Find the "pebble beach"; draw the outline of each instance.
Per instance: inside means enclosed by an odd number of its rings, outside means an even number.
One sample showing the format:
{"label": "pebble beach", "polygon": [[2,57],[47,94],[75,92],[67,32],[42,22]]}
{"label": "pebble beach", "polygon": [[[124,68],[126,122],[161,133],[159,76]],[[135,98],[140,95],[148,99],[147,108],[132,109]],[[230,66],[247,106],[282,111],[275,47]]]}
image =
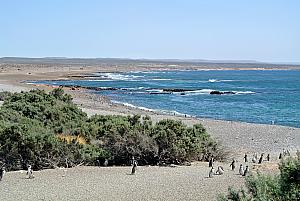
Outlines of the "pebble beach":
{"label": "pebble beach", "polygon": [[[0,183],[1,200],[216,200],[218,193],[225,193],[230,186],[240,187],[244,185],[244,177],[237,175],[238,171],[231,171],[229,167],[229,161],[217,163],[225,168],[225,175],[217,175],[212,178],[208,178],[209,167],[207,163],[194,163],[190,166],[164,167],[138,167],[137,175],[129,175],[131,167],[108,167],[104,168],[92,167],[78,167],[70,169],[60,169],[44,170],[35,172],[35,179],[26,179],[25,171],[8,172]],[[233,157],[238,158],[239,163],[242,163],[242,156],[247,152],[250,158],[253,153],[270,153],[273,162],[277,162],[278,155],[284,149],[288,149],[294,154],[300,147],[300,128],[296,128],[276,125],[270,125],[196,118],[172,115],[142,110],[110,102],[106,97],[90,94],[86,91],[73,91],[66,88],[65,91],[73,96],[75,103],[90,116],[94,114],[111,115],[130,115],[134,114],[149,115],[154,122],[167,118],[181,120],[190,126],[196,123],[202,123],[209,134],[220,143],[224,149],[230,153],[228,160]],[[53,67],[39,68],[33,66],[24,68],[4,68],[0,74],[0,91],[6,91],[17,92],[37,88],[51,90],[51,86],[39,86],[27,85],[22,81],[44,79],[67,79],[67,75],[109,70],[101,68],[91,68],[87,70],[60,68]],[[251,171],[255,171],[251,164]]]}

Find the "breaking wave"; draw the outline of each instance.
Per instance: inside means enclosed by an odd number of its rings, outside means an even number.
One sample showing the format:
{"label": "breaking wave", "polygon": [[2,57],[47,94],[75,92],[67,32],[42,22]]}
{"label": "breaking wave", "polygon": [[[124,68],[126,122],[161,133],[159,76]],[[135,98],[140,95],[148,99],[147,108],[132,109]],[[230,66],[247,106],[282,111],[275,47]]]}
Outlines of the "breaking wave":
{"label": "breaking wave", "polygon": [[115,103],[116,104],[124,105],[124,106],[138,109],[146,111],[155,112],[171,115],[179,116],[192,117],[191,115],[185,114],[172,110],[166,110],[152,109],[145,107],[140,106],[136,106],[132,104],[124,102],[123,102],[112,100],[111,102]]}
{"label": "breaking wave", "polygon": [[131,75],[122,74],[114,73],[96,73],[96,75],[97,75],[101,78],[105,80],[114,80],[118,81],[122,80],[127,81],[138,81],[145,76]]}

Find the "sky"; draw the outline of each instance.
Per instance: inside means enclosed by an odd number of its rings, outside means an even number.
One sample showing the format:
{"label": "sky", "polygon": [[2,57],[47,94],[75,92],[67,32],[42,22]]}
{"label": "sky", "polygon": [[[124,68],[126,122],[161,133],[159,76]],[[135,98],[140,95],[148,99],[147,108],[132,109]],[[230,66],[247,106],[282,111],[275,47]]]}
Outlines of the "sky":
{"label": "sky", "polygon": [[91,0],[0,0],[0,57],[14,56],[23,57],[62,57],[99,58],[107,57],[114,58],[180,59],[253,60],[271,62],[300,62],[300,1],[296,0],[147,0],[111,0],[107,1]]}

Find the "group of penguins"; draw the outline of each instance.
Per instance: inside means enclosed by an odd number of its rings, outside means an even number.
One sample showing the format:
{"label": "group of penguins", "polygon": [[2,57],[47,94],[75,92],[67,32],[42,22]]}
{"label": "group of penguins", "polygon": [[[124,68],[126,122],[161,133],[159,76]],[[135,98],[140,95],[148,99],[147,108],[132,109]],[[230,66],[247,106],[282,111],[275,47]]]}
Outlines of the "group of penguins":
{"label": "group of penguins", "polygon": [[[224,174],[224,169],[222,166],[218,166],[217,170],[215,172],[214,165],[214,159],[212,156],[209,161],[209,167],[211,167],[211,168],[209,172],[209,178],[212,178],[214,174],[215,175],[220,175]],[[243,163],[242,165],[241,163],[239,169],[239,174],[243,176],[245,176],[248,174],[249,170],[249,166],[247,164],[244,169]],[[257,154],[254,154],[252,160],[253,163],[256,163],[261,164],[263,161],[264,154],[263,152],[258,160]],[[232,171],[234,171],[235,170],[237,161],[234,159],[233,159],[230,165]],[[243,158],[245,163],[248,163],[248,156],[246,153]],[[270,154],[268,154],[266,158],[266,161],[270,161]]]}
{"label": "group of penguins", "polygon": [[[209,161],[209,167],[211,167],[210,171],[209,172],[209,178],[212,178],[214,174],[215,175],[220,175],[224,174],[224,169],[222,166],[218,166],[217,171],[215,171],[214,166],[214,159],[212,156]],[[258,157],[256,153],[255,153],[252,158],[252,163],[255,163],[262,164],[262,163],[264,159],[264,154],[263,152],[258,160]],[[243,176],[245,176],[248,174],[249,170],[249,169],[248,165],[245,166],[245,170],[243,164],[240,164],[239,170],[239,174]],[[279,155],[279,159],[282,159],[287,156],[291,156],[290,151],[287,149],[283,149],[283,150]],[[236,162],[238,162],[234,159],[233,159],[230,165],[232,171],[234,171],[236,167]],[[246,153],[243,158],[244,162],[247,163],[248,163],[248,156]],[[270,154],[267,154],[265,161],[270,161]]]}
{"label": "group of penguins", "polygon": [[[33,179],[34,177],[32,167],[33,166],[29,165],[27,167],[27,172],[26,174],[28,179]],[[3,179],[6,172],[5,167],[3,164],[2,167],[0,170],[0,181],[2,181],[2,179]]]}
{"label": "group of penguins", "polygon": [[[209,167],[211,167],[210,171],[209,172],[209,178],[212,178],[214,174],[215,175],[220,175],[224,174],[224,169],[222,166],[218,166],[217,170],[215,172],[214,165],[214,159],[212,156],[209,161]],[[132,166],[131,173],[133,176],[136,172],[138,164],[137,159],[136,161],[134,157],[133,156],[130,162]],[[246,176],[249,171],[249,169],[248,165],[245,166],[245,170],[243,164],[240,164],[239,170],[239,174],[243,176]],[[264,157],[264,153],[263,152],[258,160],[258,157],[256,153],[255,153],[252,158],[252,162],[255,163],[261,164],[263,161]],[[32,167],[31,165],[28,165],[27,172],[26,176],[27,174],[28,179],[33,179],[34,177]],[[279,159],[283,159],[286,156],[290,156],[290,151],[288,150],[283,149],[283,150],[284,151],[279,154]],[[5,166],[3,164],[0,170],[0,181],[2,180],[6,172],[5,170]],[[236,162],[238,162],[234,159],[233,159],[230,165],[232,171],[234,171],[236,167]],[[248,163],[248,156],[246,153],[243,158],[245,163]],[[104,162],[103,166],[108,166],[108,161],[107,158]],[[268,154],[266,158],[266,161],[270,161],[270,154]]]}

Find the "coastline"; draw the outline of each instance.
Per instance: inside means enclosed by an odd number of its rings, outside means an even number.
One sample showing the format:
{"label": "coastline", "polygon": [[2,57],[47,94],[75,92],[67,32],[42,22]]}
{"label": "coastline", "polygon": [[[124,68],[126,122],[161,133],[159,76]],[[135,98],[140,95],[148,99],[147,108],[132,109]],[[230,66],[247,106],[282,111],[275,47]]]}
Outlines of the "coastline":
{"label": "coastline", "polygon": [[[75,103],[85,112],[90,116],[94,114],[113,115],[128,115],[132,114],[149,115],[154,122],[168,118],[182,121],[190,126],[196,123],[202,123],[210,135],[222,144],[224,148],[233,153],[238,154],[263,152],[267,153],[278,154],[282,149],[287,148],[294,152],[300,148],[300,128],[275,125],[249,123],[232,121],[208,119],[204,118],[197,118],[181,115],[174,115],[166,114],[156,111],[148,111],[140,109],[136,107],[112,102],[107,97],[90,93],[85,89],[78,89],[64,88],[67,93],[71,94]],[[86,74],[90,74],[96,72],[108,72],[110,69],[97,67],[84,69],[77,67],[68,67],[62,68],[52,67],[42,68],[32,67],[30,68],[6,69],[6,72],[0,72],[0,91],[6,90],[15,92],[16,91],[27,90],[35,88],[50,90],[54,87],[43,85],[30,85],[23,82],[30,80],[39,80],[68,79],[74,75],[79,77]],[[113,68],[110,72],[116,72]],[[144,70],[138,68],[134,70]],[[132,69],[127,70],[132,72]]]}
{"label": "coastline", "polygon": [[[132,200],[132,196],[137,200],[216,200],[219,193],[226,193],[229,186],[240,188],[245,185],[245,179],[235,171],[231,171],[228,161],[223,162],[216,162],[216,166],[221,165],[227,173],[221,176],[215,174],[214,178],[207,178],[210,169],[206,162],[193,162],[191,166],[160,167],[156,166],[139,166],[136,175],[129,175],[131,167],[102,167],[104,168],[85,166],[81,167],[49,169],[34,172],[35,179],[26,179],[25,171],[8,172],[0,185],[3,199],[8,200],[95,200]],[[189,126],[200,122],[206,128],[208,133],[224,147],[225,151],[229,152],[229,160],[234,157],[238,163],[243,163],[243,156],[246,152],[250,158],[253,153],[270,153],[271,161],[260,164],[247,163],[253,172],[259,171],[273,174],[278,171],[278,156],[283,148],[288,149],[294,154],[300,145],[300,128],[272,125],[238,122],[180,116],[165,114],[155,111],[147,111],[111,102],[108,97],[91,93],[86,89],[73,89],[64,87],[65,92],[72,95],[74,102],[89,116],[96,114],[107,115],[149,115],[154,122],[167,118],[182,121]],[[6,91],[19,92],[37,88],[49,91],[54,87],[43,85],[36,86],[27,84],[23,81],[30,80],[61,79],[68,79],[69,75],[97,72],[107,70],[95,68],[85,71],[78,69],[71,71],[65,68],[38,69],[34,68],[30,70],[23,69],[0,73],[0,91]],[[60,188],[62,184],[67,188],[63,192]]]}

